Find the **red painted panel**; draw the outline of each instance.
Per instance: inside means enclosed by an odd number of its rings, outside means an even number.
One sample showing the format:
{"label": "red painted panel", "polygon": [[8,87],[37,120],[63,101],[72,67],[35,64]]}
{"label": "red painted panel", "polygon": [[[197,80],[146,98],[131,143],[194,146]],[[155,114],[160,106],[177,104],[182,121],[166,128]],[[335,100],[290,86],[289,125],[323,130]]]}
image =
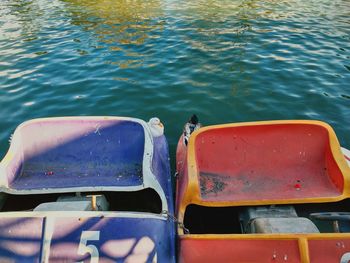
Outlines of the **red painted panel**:
{"label": "red painted panel", "polygon": [[[347,262],[350,260],[350,256],[344,255],[346,253],[350,253],[350,238],[341,238],[337,239],[315,240],[309,240],[309,247],[310,263],[316,263],[320,262],[325,263],[340,263]],[[342,256],[344,256],[343,261],[341,261]],[[348,258],[345,262],[344,258]]]}
{"label": "red painted panel", "polygon": [[270,199],[289,199],[337,196],[342,193],[343,183],[343,178],[330,150],[328,132],[324,127],[310,124],[273,124],[263,125],[232,127],[209,130],[198,134],[195,142],[197,162],[200,174],[201,199],[209,201],[232,201]]}
{"label": "red painted panel", "polygon": [[178,211],[186,189],[188,184],[187,171],[187,146],[184,145],[183,140],[183,136],[181,136],[178,142],[176,154],[176,170],[178,173],[178,180],[176,180],[176,211]]}
{"label": "red painted panel", "polygon": [[292,263],[301,262],[298,244],[298,240],[261,240],[255,239],[251,240],[237,239],[198,239],[180,238],[180,245],[179,262],[184,263],[191,262],[189,263],[233,262],[237,262],[241,263],[246,262],[255,263],[272,263],[287,262]]}

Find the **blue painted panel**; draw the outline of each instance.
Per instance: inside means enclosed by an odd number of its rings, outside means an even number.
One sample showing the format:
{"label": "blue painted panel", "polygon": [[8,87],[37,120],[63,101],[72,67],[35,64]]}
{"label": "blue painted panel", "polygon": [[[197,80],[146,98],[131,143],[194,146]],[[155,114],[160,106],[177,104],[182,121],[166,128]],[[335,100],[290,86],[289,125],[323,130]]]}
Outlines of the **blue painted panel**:
{"label": "blue painted panel", "polygon": [[43,231],[43,218],[28,218],[14,217],[10,218],[6,217],[0,217],[0,262],[40,262]]}
{"label": "blue painted panel", "polygon": [[167,199],[168,207],[169,212],[173,214],[173,193],[172,188],[171,175],[169,159],[169,155],[168,144],[165,136],[162,136],[154,138],[154,153],[152,163],[152,170],[165,193]]}
{"label": "blue painted panel", "polygon": [[[85,217],[69,216],[67,217],[52,217],[48,218],[34,217],[24,217],[0,218],[0,262],[41,262],[41,258],[46,256],[41,252],[45,251],[50,262],[76,262],[80,261],[89,262],[152,262],[153,259],[157,258],[157,262],[175,262],[175,237],[171,222],[165,220],[154,218],[98,217]],[[49,246],[45,247],[44,236],[48,238]],[[97,258],[99,261],[92,261]],[[50,234],[52,230],[52,237]]]}
{"label": "blue painted panel", "polygon": [[[95,186],[132,186],[141,185],[143,181],[142,172],[142,163],[144,151],[144,145],[145,137],[143,128],[140,124],[129,121],[114,121],[112,124],[104,125],[102,121],[99,128],[74,138],[54,147],[47,147],[47,149],[28,159],[25,158],[22,171],[9,186],[15,190],[50,188],[84,187]],[[66,124],[68,129],[74,129],[74,126],[79,124]],[[41,131],[45,132],[45,126],[44,124]]]}
{"label": "blue painted panel", "polygon": [[[169,154],[168,144],[165,135],[158,137],[154,138],[154,153],[152,163],[152,170],[155,175],[165,194],[168,206],[168,213],[174,216],[174,208],[173,191],[171,179],[170,161]],[[171,250],[175,252],[176,237],[175,239],[176,227],[175,222],[169,220],[169,233],[172,238],[171,246]]]}
{"label": "blue painted panel", "polygon": [[[49,261],[66,262],[72,262],[81,261],[94,262],[93,260],[98,258],[98,262],[130,262],[151,262],[156,257],[158,262],[175,262],[175,252],[172,245],[175,241],[174,235],[170,230],[169,222],[164,220],[148,218],[116,218],[100,217],[86,218],[70,217],[56,219],[50,249],[50,254]],[[88,252],[85,246],[89,246],[93,249]],[[79,246],[79,242],[84,244]]]}

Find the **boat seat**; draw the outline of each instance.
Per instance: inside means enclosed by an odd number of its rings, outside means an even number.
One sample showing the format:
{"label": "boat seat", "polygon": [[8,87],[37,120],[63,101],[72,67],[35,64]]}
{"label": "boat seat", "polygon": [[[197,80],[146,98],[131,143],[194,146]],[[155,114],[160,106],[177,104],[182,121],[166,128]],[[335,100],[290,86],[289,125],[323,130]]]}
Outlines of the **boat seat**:
{"label": "boat seat", "polygon": [[[63,195],[59,197],[58,196],[57,202],[71,202],[84,201],[88,201],[91,205],[91,199],[92,195],[90,196],[78,196],[80,195],[68,196]],[[103,194],[97,194],[99,195],[94,195],[96,196],[96,200],[97,210],[102,211],[108,211],[109,209],[109,203],[106,198]],[[90,205],[90,209],[91,211],[91,207]]]}
{"label": "boat seat", "polygon": [[[74,195],[76,196],[60,196],[56,202],[51,202],[43,203],[37,206],[33,211],[92,211],[91,196],[80,196]],[[109,207],[109,203],[104,195],[96,195],[96,209],[100,211],[108,211]]]}
{"label": "boat seat", "polygon": [[256,218],[251,221],[251,233],[320,233],[318,229],[314,223],[310,219],[301,217],[287,217],[289,218],[283,217],[279,218],[275,217],[269,218]]}
{"label": "boat seat", "polygon": [[91,206],[91,202],[87,201],[75,201],[73,202],[53,202],[43,203],[37,206],[34,210],[35,211],[90,211],[92,210]]}

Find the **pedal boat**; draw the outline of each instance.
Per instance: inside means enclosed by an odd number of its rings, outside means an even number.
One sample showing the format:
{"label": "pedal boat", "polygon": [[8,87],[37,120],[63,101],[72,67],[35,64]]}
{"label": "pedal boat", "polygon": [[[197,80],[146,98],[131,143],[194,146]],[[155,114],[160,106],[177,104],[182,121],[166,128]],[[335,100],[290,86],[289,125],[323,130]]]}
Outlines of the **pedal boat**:
{"label": "pedal boat", "polygon": [[20,125],[14,133],[9,151],[0,164],[0,262],[175,262],[175,225],[168,215],[173,214],[173,198],[170,177],[168,146],[164,135],[153,136],[149,125],[141,119],[117,117],[63,117],[30,120]]}
{"label": "pedal boat", "polygon": [[183,136],[179,139],[176,156],[177,181],[176,200],[176,214],[180,223],[178,227],[178,262],[265,262],[340,263],[350,262],[350,170],[349,166],[350,156],[349,151],[340,146],[334,131],[328,124],[318,121],[265,121],[260,122],[236,123],[203,127],[192,133],[186,146]]}

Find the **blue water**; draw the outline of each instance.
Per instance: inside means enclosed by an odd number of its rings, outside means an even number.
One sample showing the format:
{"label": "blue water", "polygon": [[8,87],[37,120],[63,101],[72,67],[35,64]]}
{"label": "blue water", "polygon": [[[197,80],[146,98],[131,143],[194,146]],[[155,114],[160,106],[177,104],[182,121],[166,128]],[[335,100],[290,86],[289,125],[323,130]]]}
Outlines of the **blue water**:
{"label": "blue water", "polygon": [[192,113],[197,113],[204,124],[277,119],[318,119],[330,123],[336,132],[342,145],[350,148],[350,0],[267,0],[263,1],[245,0],[152,0],[148,1],[140,0],[1,0],[0,8],[0,158],[8,150],[8,139],[17,125],[26,120],[45,116],[104,115],[131,116],[147,120],[154,116],[160,117],[165,125],[173,164],[176,144],[184,123]]}

